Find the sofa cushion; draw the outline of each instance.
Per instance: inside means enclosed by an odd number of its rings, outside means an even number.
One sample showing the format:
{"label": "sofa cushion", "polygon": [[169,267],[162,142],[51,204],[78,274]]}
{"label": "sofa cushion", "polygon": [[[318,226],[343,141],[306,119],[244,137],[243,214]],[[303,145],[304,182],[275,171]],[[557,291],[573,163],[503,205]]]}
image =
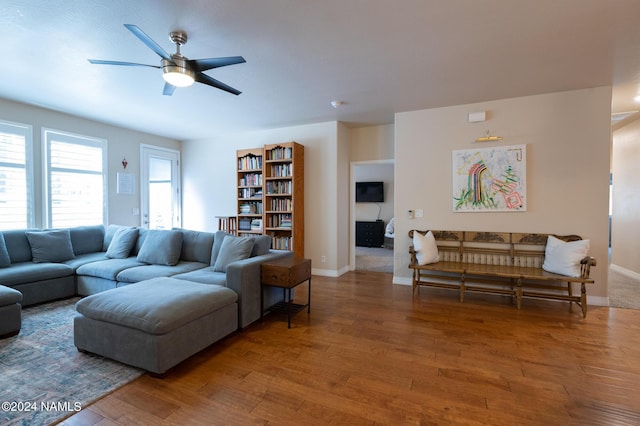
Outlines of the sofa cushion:
{"label": "sofa cushion", "polygon": [[83,315],[94,320],[112,323],[158,335],[167,333],[203,316],[236,302],[238,295],[233,291],[223,287],[166,278],[156,278],[142,282],[110,290],[87,297],[77,302],[76,310]]}
{"label": "sofa cushion", "polygon": [[209,232],[204,232],[181,229],[175,229],[182,232],[183,238],[180,259],[186,261],[205,263],[209,264],[211,256],[211,252],[214,240],[214,234]]}
{"label": "sofa cushion", "polygon": [[271,236],[267,235],[262,235],[254,237],[254,245],[251,252],[250,257],[260,256],[269,253],[271,246]]}
{"label": "sofa cushion", "polygon": [[91,262],[100,261],[108,259],[106,256],[105,252],[99,251],[97,252],[81,254],[76,256],[72,259],[62,262],[63,263],[71,267],[76,270],[83,265]]}
{"label": "sofa cushion", "polygon": [[210,263],[211,266],[214,266],[216,261],[222,244],[224,240],[227,236],[233,236],[225,231],[217,231],[214,235],[214,242],[212,247]]}
{"label": "sofa cushion", "polygon": [[227,277],[226,273],[222,272],[215,272],[213,265],[205,268],[196,270],[189,272],[173,275],[172,278],[207,284],[213,284],[227,287]]}
{"label": "sofa cushion", "polygon": [[7,230],[2,232],[9,255],[12,263],[32,261],[31,247],[26,236],[26,231],[38,231],[38,229],[23,229],[21,230]]}
{"label": "sofa cushion", "polygon": [[4,238],[3,234],[1,232],[0,234],[0,268],[2,268],[7,267],[11,265],[11,259],[8,252]]}
{"label": "sofa cushion", "polygon": [[132,255],[136,256],[138,255],[145,240],[149,232],[149,229],[145,228],[138,228],[138,238],[133,252]]}
{"label": "sofa cushion", "polygon": [[10,286],[65,277],[73,275],[73,268],[68,265],[61,263],[35,263],[29,261],[25,262],[14,263],[8,268],[0,268],[0,283]]}
{"label": "sofa cushion", "polygon": [[221,272],[226,272],[227,267],[230,263],[249,258],[254,245],[254,238],[248,237],[240,237],[226,236],[223,241],[214,266],[214,271]]}
{"label": "sofa cushion", "polygon": [[116,279],[119,282],[133,283],[150,279],[156,277],[169,277],[181,273],[189,272],[195,270],[208,266],[205,263],[181,261],[172,266],[156,264],[147,264],[126,269],[117,274]]}
{"label": "sofa cushion", "polygon": [[33,263],[58,262],[62,262],[73,258],[74,254],[70,236],[69,229],[60,229],[58,230],[36,231],[28,231],[25,233],[31,247],[32,259]]}
{"label": "sofa cushion", "polygon": [[105,229],[103,225],[96,225],[94,226],[81,226],[70,228],[70,236],[74,254],[78,255],[103,251],[103,244],[105,232]]}
{"label": "sofa cushion", "polygon": [[183,238],[183,234],[179,231],[157,230],[149,230],[147,234],[144,242],[137,256],[139,261],[151,264],[156,264],[172,266],[177,264],[180,258]]}
{"label": "sofa cushion", "polygon": [[118,229],[124,228],[128,228],[131,226],[127,226],[111,224],[106,227],[105,231],[102,251],[106,252],[114,236]]}
{"label": "sofa cushion", "polygon": [[122,259],[129,257],[138,237],[138,229],[134,227],[119,227],[114,233],[110,241],[105,255],[109,258]]}
{"label": "sofa cushion", "polygon": [[[23,296],[21,292],[12,288],[0,285],[0,307],[4,307],[22,302]],[[3,320],[9,318],[3,317]]]}
{"label": "sofa cushion", "polygon": [[97,277],[115,281],[118,274],[122,271],[128,268],[145,265],[143,262],[138,261],[136,257],[130,257],[125,259],[109,259],[87,263],[77,268],[76,273],[77,275]]}

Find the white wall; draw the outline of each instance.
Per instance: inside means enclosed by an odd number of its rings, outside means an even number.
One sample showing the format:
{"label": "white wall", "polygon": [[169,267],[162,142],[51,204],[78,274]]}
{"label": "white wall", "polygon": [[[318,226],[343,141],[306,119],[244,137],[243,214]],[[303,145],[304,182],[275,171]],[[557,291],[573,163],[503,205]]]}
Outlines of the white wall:
{"label": "white wall", "polygon": [[358,161],[385,160],[394,158],[394,125],[381,125],[377,126],[373,126],[353,128],[349,130],[349,158],[351,162]]}
{"label": "white wall", "polygon": [[336,240],[337,258],[336,263],[337,267],[335,271],[325,271],[326,275],[335,276],[341,275],[349,271],[349,254],[350,250],[348,237],[350,228],[350,175],[349,160],[350,140],[351,130],[344,123],[338,123],[337,152],[337,173],[338,171],[336,192],[337,198],[336,203],[336,213],[337,229]]}
{"label": "white wall", "polygon": [[[396,114],[395,145],[396,175],[396,212],[424,209],[424,217],[411,220],[406,215],[396,214],[396,226],[394,282],[410,283],[409,258],[407,248],[411,244],[407,234],[410,229],[435,229],[576,234],[591,240],[591,253],[599,263],[591,272],[596,282],[588,291],[591,303],[607,304],[608,199],[611,87],[599,88],[556,93]],[[452,211],[451,150],[527,144],[527,190],[528,204],[526,212],[485,213],[456,213]],[[479,144],[472,141],[488,130],[505,138],[499,142]],[[483,123],[467,123],[467,114],[476,111],[488,111],[489,120]]]}
{"label": "white wall", "polygon": [[[48,128],[107,140],[108,162],[108,223],[127,225],[140,225],[140,216],[132,214],[134,208],[140,209],[140,144],[145,144],[180,150],[181,146],[180,141],[165,138],[122,128],[42,108],[2,99],[0,99],[0,120],[16,122],[33,126],[34,170],[34,183],[36,226],[43,227],[42,182],[42,128]],[[116,194],[116,173],[125,171],[121,163],[126,157],[128,164],[125,172],[134,174],[136,183],[135,194],[131,195]]]}
{"label": "white wall", "polygon": [[611,264],[640,275],[640,227],[637,220],[640,216],[640,192],[638,188],[640,179],[640,120],[636,120],[615,131],[613,135],[613,150],[612,169],[613,173],[612,214],[612,241]]}
{"label": "white wall", "polygon": [[[216,229],[215,215],[236,215],[236,149],[261,147],[267,144],[295,141],[303,145],[305,150],[305,257],[312,259],[313,274],[334,275],[347,264],[345,249],[339,248],[339,233],[344,227],[339,211],[343,208],[344,191],[337,179],[343,179],[344,172],[339,171],[338,164],[344,154],[345,148],[338,141],[339,131],[337,122],[322,123],[235,134],[213,136],[206,140],[193,140],[184,142],[182,151],[183,169],[183,221],[185,228],[211,231]],[[327,260],[322,263],[322,255]],[[348,220],[348,211],[344,221]]]}
{"label": "white wall", "polygon": [[379,219],[383,220],[387,224],[394,214],[394,165],[392,162],[363,164],[361,161],[353,165],[354,182],[380,181],[384,182],[384,202],[380,203],[355,203],[355,221],[371,221]]}

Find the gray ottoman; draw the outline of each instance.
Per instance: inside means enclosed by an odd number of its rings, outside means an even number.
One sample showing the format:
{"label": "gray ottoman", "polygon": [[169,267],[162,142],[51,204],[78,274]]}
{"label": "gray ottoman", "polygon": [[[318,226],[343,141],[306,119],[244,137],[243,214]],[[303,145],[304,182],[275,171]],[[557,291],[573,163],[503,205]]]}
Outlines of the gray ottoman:
{"label": "gray ottoman", "polygon": [[23,297],[20,291],[4,286],[0,285],[0,338],[4,338],[16,335],[20,332],[21,326],[21,307],[20,303]]}
{"label": "gray ottoman", "polygon": [[234,331],[238,329],[237,293],[225,287],[163,277],[152,279],[91,295],[77,302],[76,309],[79,313],[74,319],[74,342],[78,350],[90,352],[161,375],[170,368]]}

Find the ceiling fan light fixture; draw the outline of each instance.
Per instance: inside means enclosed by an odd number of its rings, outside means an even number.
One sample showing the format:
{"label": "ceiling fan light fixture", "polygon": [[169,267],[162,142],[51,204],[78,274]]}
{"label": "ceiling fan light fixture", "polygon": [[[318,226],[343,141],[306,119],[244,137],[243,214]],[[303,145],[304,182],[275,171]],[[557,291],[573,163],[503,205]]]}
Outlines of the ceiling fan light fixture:
{"label": "ceiling fan light fixture", "polygon": [[193,84],[195,80],[195,73],[191,69],[187,67],[184,60],[176,58],[172,58],[173,62],[162,59],[163,78],[166,82],[176,87],[187,87]]}

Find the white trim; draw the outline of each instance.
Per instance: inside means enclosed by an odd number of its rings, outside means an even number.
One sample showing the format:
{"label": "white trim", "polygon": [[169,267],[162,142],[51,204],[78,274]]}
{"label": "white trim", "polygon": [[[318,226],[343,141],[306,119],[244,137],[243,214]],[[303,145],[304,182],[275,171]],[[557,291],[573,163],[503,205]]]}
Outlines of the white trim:
{"label": "white trim", "polygon": [[0,120],[0,125],[8,127],[15,127],[24,131],[25,153],[25,162],[24,166],[26,182],[27,200],[27,208],[26,227],[29,228],[35,227],[35,216],[34,171],[33,162],[34,164],[33,143],[33,125],[5,120]]}
{"label": "white trim", "polygon": [[393,284],[407,285],[411,286],[412,284],[412,278],[402,277],[398,277],[394,275],[393,280],[392,279]]}
{"label": "white trim", "polygon": [[640,280],[640,273],[639,273],[614,264],[610,264],[609,267],[611,269],[626,276],[635,280]]}
{"label": "white trim", "polygon": [[346,266],[338,270],[324,269],[320,269],[312,268],[312,275],[324,276],[329,277],[339,277],[348,272],[350,267]]}
{"label": "white trim", "polygon": [[[355,194],[355,167],[361,166],[390,164],[394,165],[394,186],[395,184],[395,159],[384,159],[384,160],[350,161],[350,174],[349,178],[350,182],[349,192],[350,202],[349,237],[349,264],[350,270],[356,270],[355,239],[355,227],[356,217]],[[394,216],[395,214],[395,199],[394,201]],[[395,255],[394,258],[394,265],[395,263]]]}
{"label": "white trim", "polygon": [[182,227],[182,205],[181,172],[181,152],[178,150],[147,144],[140,144],[140,204],[141,208],[140,215],[140,226],[148,228],[148,223],[145,224],[145,214],[148,214],[148,192],[147,188],[148,180],[148,164],[145,163],[145,154],[151,154],[154,150],[157,154],[166,153],[168,157],[161,157],[167,159],[171,156],[171,161],[175,161],[173,172],[175,172],[175,182],[172,181],[172,185],[176,192],[174,201],[174,216],[172,219],[172,227]]}
{"label": "white trim", "polygon": [[591,296],[587,295],[587,305],[590,306],[609,306],[609,298],[607,297],[595,296]]}
{"label": "white trim", "polygon": [[47,137],[48,134],[54,134],[63,142],[80,145],[98,147],[102,150],[102,171],[103,201],[102,199],[103,210],[102,214],[103,224],[108,224],[108,202],[109,198],[108,175],[108,140],[103,138],[79,134],[46,127],[41,127],[41,134],[42,188],[42,221],[43,227],[52,227],[51,220],[51,210],[50,195],[51,191],[49,179],[50,170],[49,153],[49,141]]}

